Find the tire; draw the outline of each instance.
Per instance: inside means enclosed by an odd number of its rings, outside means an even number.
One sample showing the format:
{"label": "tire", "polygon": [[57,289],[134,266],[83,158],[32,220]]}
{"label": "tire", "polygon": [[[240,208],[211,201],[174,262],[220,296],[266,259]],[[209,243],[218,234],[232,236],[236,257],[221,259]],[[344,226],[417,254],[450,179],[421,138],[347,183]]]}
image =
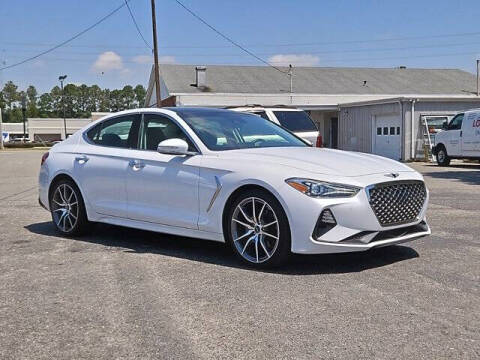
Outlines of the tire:
{"label": "tire", "polygon": [[437,163],[440,166],[448,166],[450,163],[450,159],[444,146],[441,146],[438,150],[436,155]]}
{"label": "tire", "polygon": [[80,191],[75,183],[68,179],[61,179],[54,184],[51,191],[49,202],[52,220],[57,231],[61,234],[67,236],[77,236],[85,234],[89,228],[89,222],[87,218],[84,202]]}
{"label": "tire", "polygon": [[233,201],[231,207],[227,209],[226,222],[226,239],[236,255],[242,262],[256,268],[271,268],[284,264],[287,260],[290,254],[291,244],[291,235],[287,217],[279,201],[271,194],[260,189],[255,189],[240,193]]}

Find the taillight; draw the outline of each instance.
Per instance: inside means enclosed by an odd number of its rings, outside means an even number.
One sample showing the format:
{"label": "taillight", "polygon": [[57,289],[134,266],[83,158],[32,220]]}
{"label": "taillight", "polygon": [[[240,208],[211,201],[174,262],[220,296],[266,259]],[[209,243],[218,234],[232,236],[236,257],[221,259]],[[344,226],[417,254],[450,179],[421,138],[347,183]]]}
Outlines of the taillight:
{"label": "taillight", "polygon": [[316,140],[316,147],[323,147],[323,140],[321,135],[319,133]]}
{"label": "taillight", "polygon": [[43,154],[41,160],[41,166],[44,164],[47,159],[49,155],[49,152],[47,152]]}

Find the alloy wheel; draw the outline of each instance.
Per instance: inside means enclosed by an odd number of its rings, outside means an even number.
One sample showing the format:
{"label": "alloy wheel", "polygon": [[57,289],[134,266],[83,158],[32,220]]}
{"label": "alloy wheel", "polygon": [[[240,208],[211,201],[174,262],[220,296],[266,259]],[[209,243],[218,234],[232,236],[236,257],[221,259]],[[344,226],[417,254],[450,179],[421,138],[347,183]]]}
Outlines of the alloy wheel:
{"label": "alloy wheel", "polygon": [[246,260],[253,263],[261,263],[266,261],[272,257],[278,247],[280,236],[280,229],[277,216],[271,206],[265,200],[255,197],[248,197],[241,201],[234,210],[231,221],[231,234],[234,246],[240,255]]}
{"label": "alloy wheel", "polygon": [[55,191],[52,198],[51,207],[52,212],[55,223],[60,230],[66,233],[71,232],[75,227],[77,223],[79,214],[79,204],[77,196],[74,189],[67,184],[63,183],[58,186]]}

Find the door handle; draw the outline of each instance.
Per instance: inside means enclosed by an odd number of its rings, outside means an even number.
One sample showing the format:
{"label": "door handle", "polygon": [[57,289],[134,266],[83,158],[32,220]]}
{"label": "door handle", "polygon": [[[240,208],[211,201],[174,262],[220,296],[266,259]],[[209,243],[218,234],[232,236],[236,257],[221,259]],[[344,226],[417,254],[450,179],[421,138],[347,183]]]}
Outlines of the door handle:
{"label": "door handle", "polygon": [[137,160],[130,160],[129,162],[129,166],[133,168],[135,170],[137,170],[145,167],[145,163],[141,161]]}
{"label": "door handle", "polygon": [[89,159],[87,156],[83,155],[75,157],[75,159],[78,163],[82,164],[86,163]]}

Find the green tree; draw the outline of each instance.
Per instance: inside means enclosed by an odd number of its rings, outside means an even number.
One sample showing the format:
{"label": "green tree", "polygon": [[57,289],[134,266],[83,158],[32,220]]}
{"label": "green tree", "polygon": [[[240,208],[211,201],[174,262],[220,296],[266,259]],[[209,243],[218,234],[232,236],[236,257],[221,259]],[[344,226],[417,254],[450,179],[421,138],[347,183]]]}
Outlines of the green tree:
{"label": "green tree", "polygon": [[27,88],[26,92],[27,100],[27,117],[38,117],[39,113],[37,105],[37,100],[38,94],[36,88],[31,85]]}
{"label": "green tree", "polygon": [[133,87],[129,85],[125,86],[124,86],[121,92],[121,95],[123,99],[122,104],[122,110],[136,108],[135,93]]}
{"label": "green tree", "polygon": [[144,104],[146,96],[146,92],[145,88],[141,85],[137,85],[134,89],[135,95],[135,99],[137,103],[137,107],[144,107]]}
{"label": "green tree", "polygon": [[51,94],[49,93],[45,93],[40,96],[38,103],[39,116],[43,118],[52,117],[52,116],[54,109],[54,102]]}
{"label": "green tree", "polygon": [[99,103],[97,109],[101,112],[110,112],[111,110],[111,96],[110,92],[112,92],[108,89],[104,89],[101,93],[101,95]]}
{"label": "green tree", "polygon": [[56,86],[51,89],[50,94],[52,101],[52,110],[50,116],[51,117],[63,117],[62,96],[62,92],[60,86]]}
{"label": "green tree", "polygon": [[5,102],[8,109],[12,109],[13,107],[19,99],[18,90],[18,86],[13,83],[12,81],[8,81],[4,86],[3,90],[2,90]]}

